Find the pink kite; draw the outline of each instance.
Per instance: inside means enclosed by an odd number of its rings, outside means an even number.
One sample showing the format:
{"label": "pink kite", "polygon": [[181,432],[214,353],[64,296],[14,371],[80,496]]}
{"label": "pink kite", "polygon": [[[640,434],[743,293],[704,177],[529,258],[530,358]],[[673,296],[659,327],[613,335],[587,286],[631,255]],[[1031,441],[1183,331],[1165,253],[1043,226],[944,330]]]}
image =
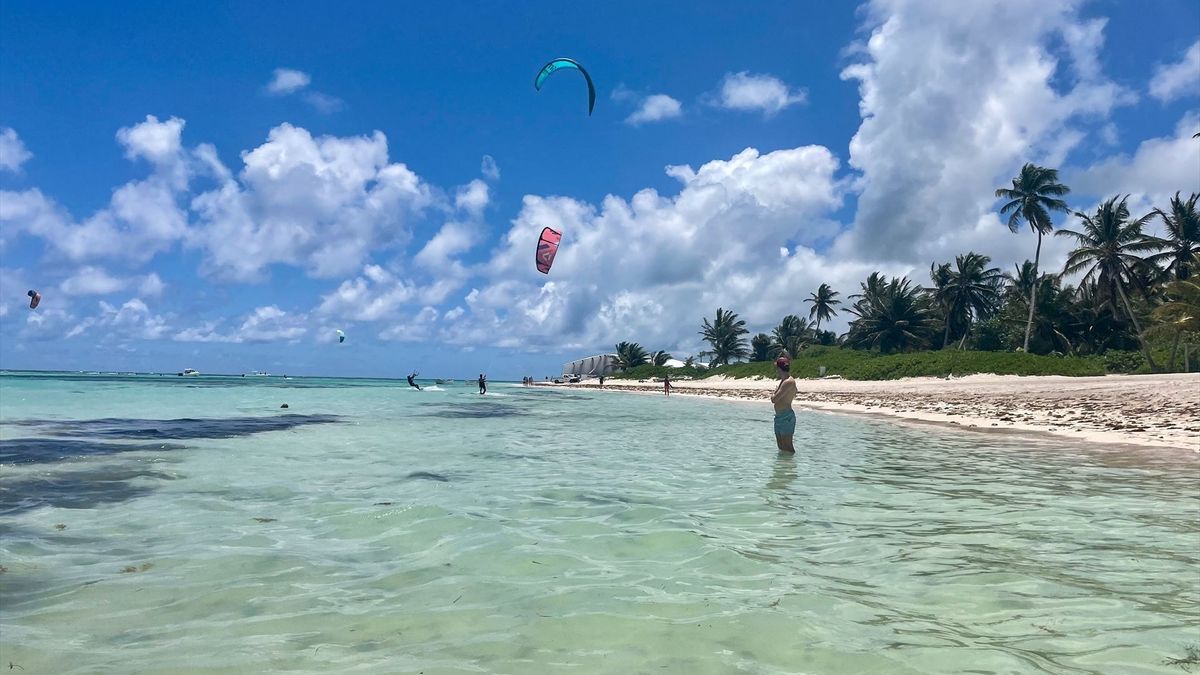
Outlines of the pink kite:
{"label": "pink kite", "polygon": [[544,274],[548,274],[553,263],[561,238],[561,233],[546,226],[541,233],[538,244],[535,261],[538,271]]}

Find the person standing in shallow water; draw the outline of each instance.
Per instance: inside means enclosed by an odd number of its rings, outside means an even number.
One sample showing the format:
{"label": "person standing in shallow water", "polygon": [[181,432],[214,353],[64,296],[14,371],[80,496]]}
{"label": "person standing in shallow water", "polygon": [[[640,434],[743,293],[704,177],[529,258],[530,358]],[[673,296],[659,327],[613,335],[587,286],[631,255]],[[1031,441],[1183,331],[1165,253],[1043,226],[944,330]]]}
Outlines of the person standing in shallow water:
{"label": "person standing in shallow water", "polygon": [[790,359],[786,356],[780,356],[775,362],[778,377],[780,381],[771,397],[775,412],[774,421],[774,430],[778,448],[781,453],[794,453],[793,439],[796,423],[796,416],[791,406],[797,394],[797,387],[795,379],[790,375]]}
{"label": "person standing in shallow water", "polygon": [[481,373],[478,378],[479,392],[480,395],[486,394],[487,389],[486,384],[486,376]]}
{"label": "person standing in shallow water", "polygon": [[670,380],[669,374],[664,377],[663,381],[664,389],[664,394],[669,397],[670,391],[672,387]]}

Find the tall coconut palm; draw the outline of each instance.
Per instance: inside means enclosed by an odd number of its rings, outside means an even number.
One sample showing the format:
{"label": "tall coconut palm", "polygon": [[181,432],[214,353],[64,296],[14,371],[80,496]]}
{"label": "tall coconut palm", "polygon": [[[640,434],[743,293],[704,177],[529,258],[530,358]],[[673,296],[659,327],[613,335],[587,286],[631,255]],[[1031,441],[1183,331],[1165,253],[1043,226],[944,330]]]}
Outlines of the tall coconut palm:
{"label": "tall coconut palm", "polygon": [[650,355],[649,360],[650,363],[655,366],[665,366],[667,362],[673,358],[671,354],[661,350],[659,350]]}
{"label": "tall coconut palm", "polygon": [[745,321],[739,319],[736,313],[718,308],[715,319],[711,323],[707,318],[703,318],[703,328],[700,333],[711,346],[711,366],[727,364],[735,360],[739,360],[748,356],[750,352],[746,341],[742,336],[750,333],[745,327]]}
{"label": "tall coconut palm", "polygon": [[1167,236],[1163,238],[1153,238],[1153,241],[1166,250],[1148,258],[1150,262],[1164,265],[1168,272],[1174,272],[1177,280],[1187,280],[1191,273],[1195,257],[1200,255],[1200,212],[1197,208],[1197,202],[1200,198],[1200,193],[1192,193],[1189,199],[1182,200],[1178,191],[1170,201],[1170,214],[1156,208],[1153,213],[1162,219],[1167,230]]}
{"label": "tall coconut palm", "polygon": [[815,293],[811,294],[804,302],[812,305],[809,312],[809,319],[816,318],[816,330],[820,331],[821,320],[829,321],[838,313],[833,307],[842,303],[835,298],[840,294],[832,289],[828,284],[822,283]]}
{"label": "tall coconut palm", "polygon": [[1118,200],[1116,195],[1100,205],[1093,216],[1077,212],[1083,226],[1082,231],[1060,230],[1055,235],[1073,237],[1079,246],[1069,255],[1063,273],[1068,276],[1087,269],[1081,283],[1097,280],[1100,290],[1106,293],[1111,303],[1118,296],[1132,325],[1144,355],[1152,371],[1157,371],[1157,367],[1149,350],[1136,315],[1128,299],[1127,288],[1139,286],[1137,269],[1146,263],[1137,253],[1156,250],[1159,245],[1143,233],[1143,228],[1153,213],[1134,220],[1130,218],[1126,196]]}
{"label": "tall coconut palm", "polygon": [[807,321],[796,315],[789,315],[784,317],[780,324],[773,329],[770,355],[773,359],[786,352],[791,357],[796,356],[806,343],[812,339],[812,331]]}
{"label": "tall coconut palm", "polygon": [[[1180,338],[1186,333],[1200,335],[1200,282],[1194,279],[1176,280],[1165,287],[1167,301],[1152,312],[1152,317],[1160,323],[1149,332],[1169,333],[1173,336],[1173,340],[1168,369],[1174,371]],[[1188,263],[1190,267],[1200,266],[1200,255],[1193,255]]]}
{"label": "tall coconut palm", "polygon": [[760,333],[751,338],[752,361],[767,361],[770,357],[772,341],[770,336],[764,333]]}
{"label": "tall coconut palm", "polygon": [[928,295],[905,278],[894,278],[883,288],[866,290],[861,300],[847,311],[859,317],[852,322],[846,340],[854,347],[869,349],[877,348],[883,353],[908,350],[928,346],[930,337],[935,333],[934,316]]}
{"label": "tall coconut palm", "polygon": [[617,367],[625,370],[639,366],[644,365],[648,362],[649,356],[644,348],[639,344],[635,342],[621,342],[616,344],[614,350],[617,356]]}
{"label": "tall coconut palm", "polygon": [[[1069,187],[1059,183],[1057,170],[1036,166],[1028,162],[1022,168],[1018,177],[1012,179],[1012,188],[1000,188],[995,191],[996,198],[1008,200],[1000,209],[1001,215],[1009,214],[1008,226],[1013,233],[1018,233],[1022,219],[1038,235],[1034,261],[1034,279],[1040,260],[1040,249],[1043,235],[1053,231],[1051,211],[1067,212],[1067,203],[1059,198],[1069,193]],[[1029,312],[1023,350],[1028,351],[1036,300],[1037,284],[1033,284],[1030,291]]]}
{"label": "tall coconut palm", "polygon": [[943,309],[945,322],[942,347],[946,347],[952,327],[963,330],[964,341],[973,320],[987,320],[998,308],[1003,276],[998,268],[990,267],[991,258],[972,252],[957,256],[953,267],[948,263],[936,268],[931,265],[931,277],[934,282],[933,297]]}

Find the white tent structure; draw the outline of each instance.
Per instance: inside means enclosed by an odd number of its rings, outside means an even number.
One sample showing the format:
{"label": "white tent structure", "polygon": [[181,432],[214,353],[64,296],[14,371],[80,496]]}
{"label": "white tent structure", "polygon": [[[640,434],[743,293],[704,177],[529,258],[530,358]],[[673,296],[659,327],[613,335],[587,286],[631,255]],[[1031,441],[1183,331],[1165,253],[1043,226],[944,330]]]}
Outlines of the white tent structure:
{"label": "white tent structure", "polygon": [[582,377],[598,377],[602,375],[610,375],[618,370],[616,354],[601,354],[580,359],[563,364],[562,376],[575,375]]}

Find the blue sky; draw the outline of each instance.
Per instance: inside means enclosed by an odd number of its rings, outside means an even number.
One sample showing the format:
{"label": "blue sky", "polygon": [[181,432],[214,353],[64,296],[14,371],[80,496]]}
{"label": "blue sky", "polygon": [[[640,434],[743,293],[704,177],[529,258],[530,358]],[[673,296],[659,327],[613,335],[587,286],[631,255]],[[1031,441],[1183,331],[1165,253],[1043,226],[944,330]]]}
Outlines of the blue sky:
{"label": "blue sky", "polygon": [[[851,3],[691,4],[606,3],[579,9],[554,3],[482,7],[380,5],[333,9],[325,3],[123,4],[9,2],[0,6],[0,361],[7,368],[247,372],[399,376],[414,368],[434,377],[553,375],[562,362],[627,339],[682,355],[696,353],[699,320],[723,305],[766,331],[823,281],[848,295],[871,269],[923,279],[929,264],[974,248],[1006,268],[1032,254],[1032,237],[1009,234],[996,218],[991,192],[1029,160],[1060,167],[1079,209],[1121,191],[1146,211],[1177,191],[1200,191],[1200,98],[1200,6],[1193,2],[963,3],[893,0]],[[539,94],[531,85],[538,66],[554,56],[571,56],[587,65],[599,90],[595,113],[589,119],[581,77],[557,73]],[[563,251],[549,278],[532,270],[536,232],[546,224],[564,231]],[[24,307],[27,286],[46,297],[35,313]],[[1064,249],[1049,245],[1046,264],[1060,264]],[[344,346],[330,342],[335,327],[351,336]]]}

